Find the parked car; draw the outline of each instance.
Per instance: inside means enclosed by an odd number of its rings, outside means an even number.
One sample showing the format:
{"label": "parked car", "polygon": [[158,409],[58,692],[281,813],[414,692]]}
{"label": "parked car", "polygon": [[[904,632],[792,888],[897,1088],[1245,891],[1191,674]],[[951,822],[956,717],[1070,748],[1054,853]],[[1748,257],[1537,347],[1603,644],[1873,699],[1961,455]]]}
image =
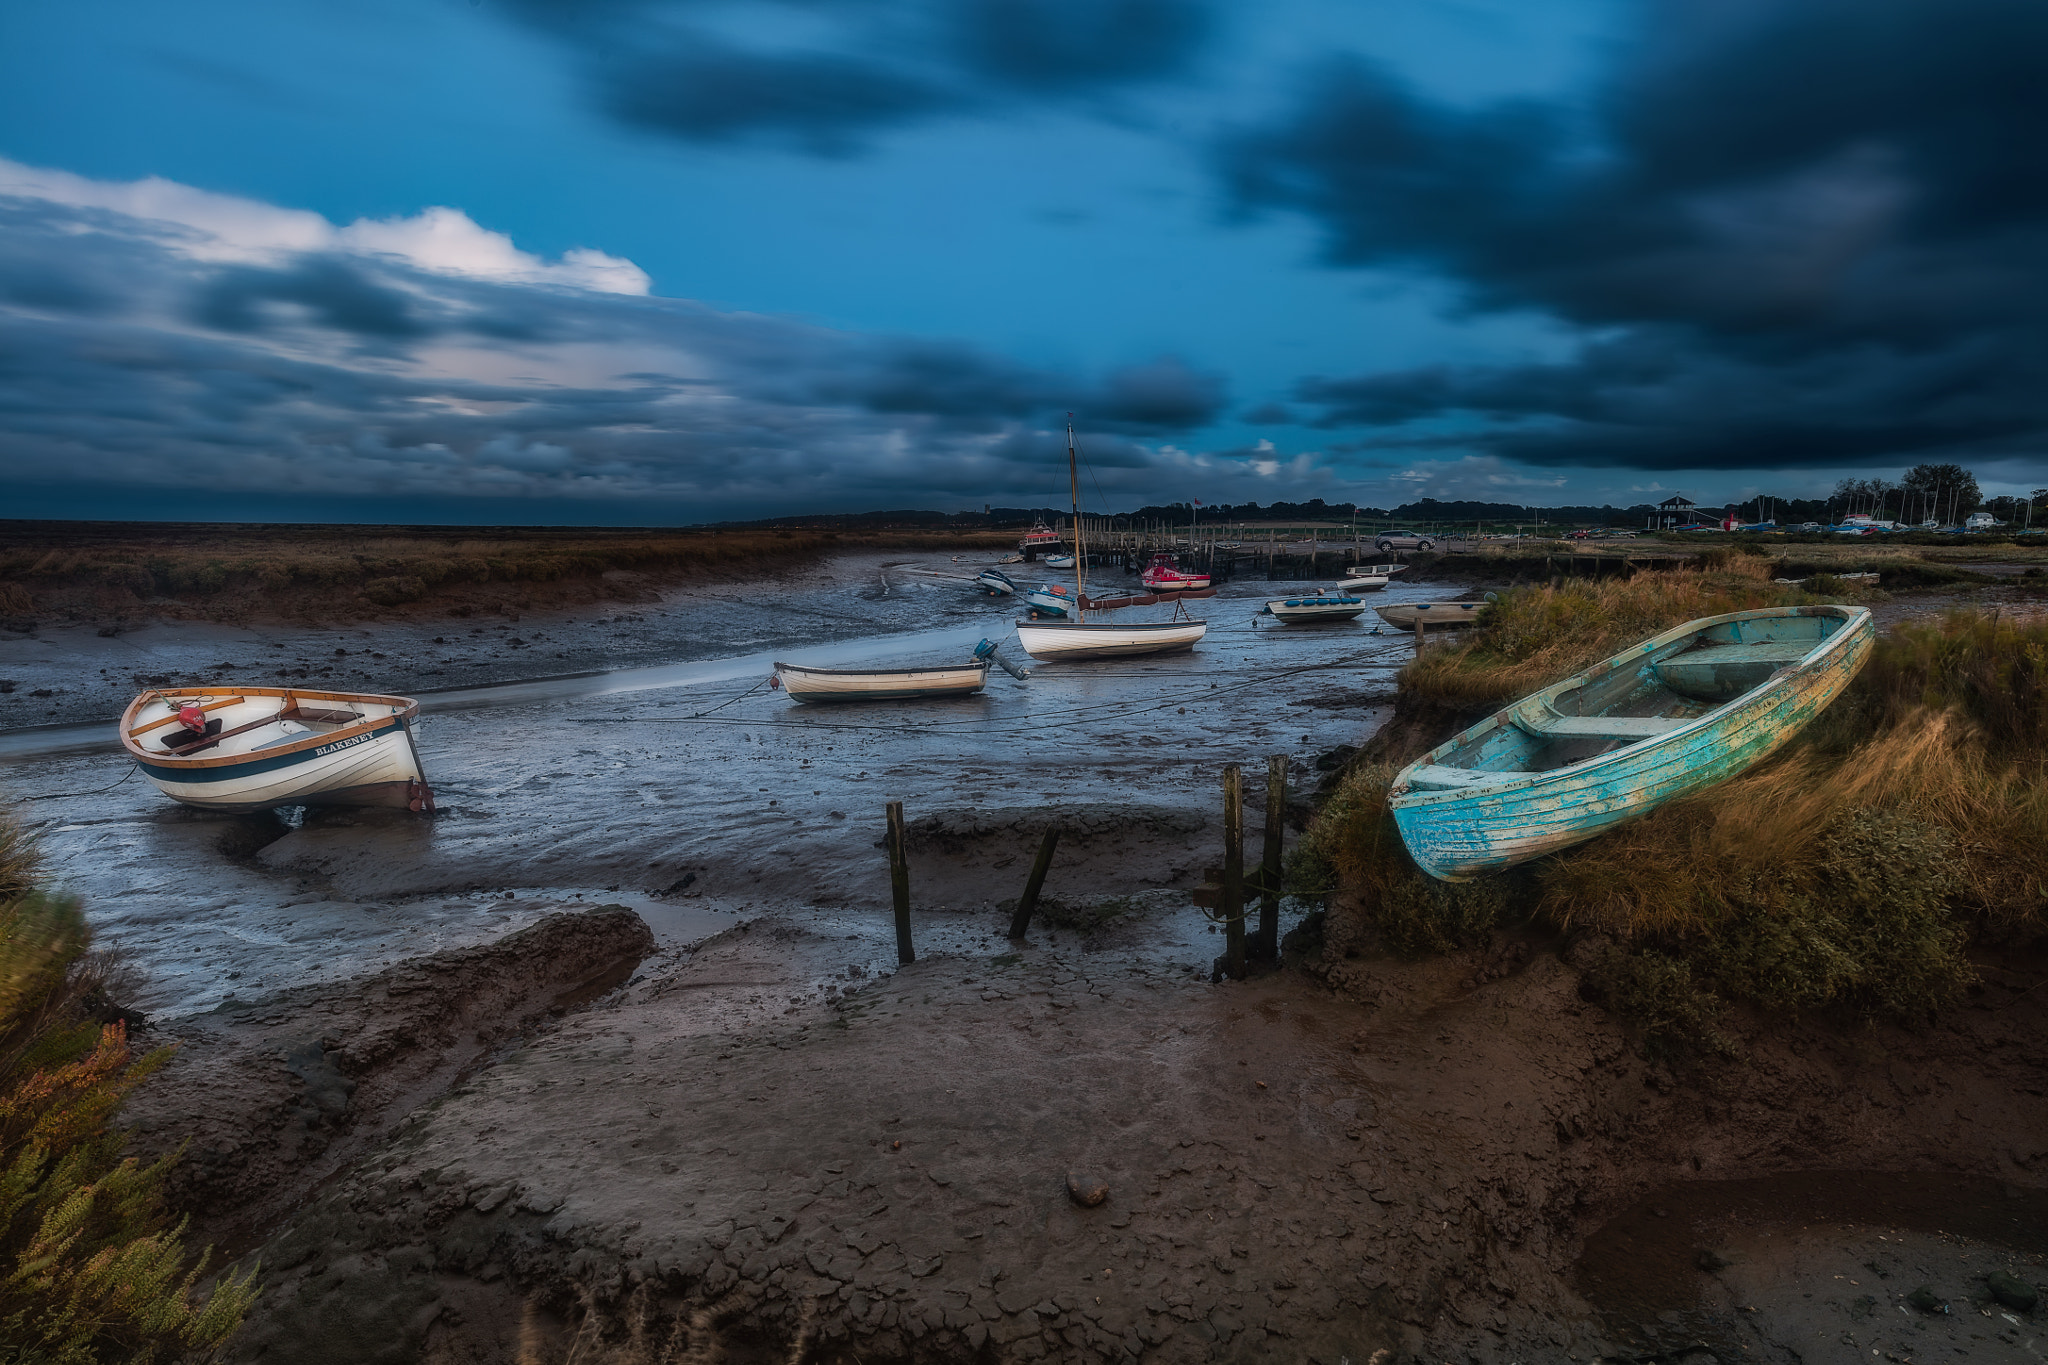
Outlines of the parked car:
{"label": "parked car", "polygon": [[1395,531],[1381,534],[1374,543],[1380,553],[1390,553],[1400,550],[1411,550],[1426,551],[1432,549],[1437,538],[1433,536],[1411,531]]}
{"label": "parked car", "polygon": [[1579,529],[1568,533],[1567,538],[1577,540],[1584,540],[1593,538],[1596,533],[1589,529]]}

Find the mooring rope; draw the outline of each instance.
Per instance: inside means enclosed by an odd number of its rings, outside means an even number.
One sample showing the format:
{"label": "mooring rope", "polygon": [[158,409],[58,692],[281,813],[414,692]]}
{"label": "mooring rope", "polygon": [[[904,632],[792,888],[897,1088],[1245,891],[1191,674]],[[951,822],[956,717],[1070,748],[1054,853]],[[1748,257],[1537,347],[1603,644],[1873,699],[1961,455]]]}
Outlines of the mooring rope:
{"label": "mooring rope", "polygon": [[18,798],[23,801],[35,801],[100,795],[112,790],[133,777],[141,768],[131,760],[131,767],[123,777],[105,787],[91,791],[52,793]]}

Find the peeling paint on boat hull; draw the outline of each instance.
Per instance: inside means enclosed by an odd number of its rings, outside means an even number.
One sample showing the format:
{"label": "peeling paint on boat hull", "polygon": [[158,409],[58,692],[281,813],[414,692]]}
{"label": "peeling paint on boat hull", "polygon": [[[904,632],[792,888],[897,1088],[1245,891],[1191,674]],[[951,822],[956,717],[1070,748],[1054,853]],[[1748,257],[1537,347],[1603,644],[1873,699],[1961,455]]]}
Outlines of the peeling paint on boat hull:
{"label": "peeling paint on boat hull", "polygon": [[[1827,706],[1862,669],[1875,640],[1869,612],[1855,608],[1844,628],[1821,642],[1800,664],[1683,728],[1576,764],[1472,789],[1401,791],[1406,774],[1468,746],[1506,722],[1510,707],[1418,760],[1398,777],[1390,806],[1403,841],[1419,866],[1433,877],[1455,882],[1511,867],[1580,843],[1675,799],[1737,775],[1776,752]],[[1542,697],[1630,665],[1668,641],[1712,624],[1762,618],[1772,613],[1746,612],[1694,622],[1662,634],[1538,695]],[[1841,609],[1797,608],[1801,615]]]}

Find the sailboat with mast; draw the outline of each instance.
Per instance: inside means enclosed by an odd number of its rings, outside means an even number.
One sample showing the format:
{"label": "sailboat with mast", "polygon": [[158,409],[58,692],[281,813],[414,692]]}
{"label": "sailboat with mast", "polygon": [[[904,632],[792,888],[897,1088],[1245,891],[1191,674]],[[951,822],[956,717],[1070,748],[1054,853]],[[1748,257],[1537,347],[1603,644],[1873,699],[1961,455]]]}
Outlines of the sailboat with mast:
{"label": "sailboat with mast", "polygon": [[[1078,456],[1070,413],[1067,428],[1074,523],[1075,583],[1072,610],[1059,620],[1020,620],[1016,628],[1020,644],[1027,653],[1042,660],[1108,658],[1178,652],[1190,649],[1206,635],[1207,622],[1186,616],[1181,596],[1213,596],[1213,588],[1191,593],[1164,593],[1091,600],[1087,594],[1086,576],[1087,556],[1079,507]],[[1163,622],[1113,622],[1087,619],[1113,609],[1168,601],[1175,603],[1175,619]],[[1026,596],[1036,604],[1037,593]]]}

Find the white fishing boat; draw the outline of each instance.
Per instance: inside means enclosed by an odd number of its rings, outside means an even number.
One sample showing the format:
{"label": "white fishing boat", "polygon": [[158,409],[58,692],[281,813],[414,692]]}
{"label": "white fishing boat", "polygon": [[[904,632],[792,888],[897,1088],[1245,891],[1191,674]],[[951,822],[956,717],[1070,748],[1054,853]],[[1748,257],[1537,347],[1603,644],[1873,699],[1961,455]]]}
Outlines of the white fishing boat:
{"label": "white fishing boat", "polygon": [[1353,578],[1376,578],[1386,579],[1406,572],[1410,566],[1396,563],[1385,563],[1372,565],[1349,565],[1344,571],[1345,576]]}
{"label": "white fishing boat", "polygon": [[1042,660],[1069,660],[1119,657],[1187,651],[1206,635],[1207,622],[1195,620],[1148,623],[1110,623],[1066,621],[1020,622],[1016,627],[1020,645],[1029,655]]}
{"label": "white fishing boat", "polygon": [[1338,584],[1339,591],[1354,592],[1381,591],[1387,586],[1389,580],[1386,576],[1370,575],[1369,576],[1346,578]]}
{"label": "white fishing boat", "polygon": [[1469,602],[1407,603],[1374,608],[1383,621],[1402,630],[1412,630],[1419,622],[1431,628],[1451,626],[1470,626],[1476,624],[1480,612],[1489,604],[1484,601]]}
{"label": "white fishing boat", "polygon": [[[1048,661],[1120,657],[1186,651],[1206,635],[1207,622],[1186,617],[1179,591],[1107,600],[1089,599],[1085,576],[1087,558],[1079,506],[1078,457],[1071,420],[1068,424],[1070,480],[1074,506],[1075,558],[1075,587],[1070,598],[1062,584],[1025,594],[1025,600],[1040,611],[1042,602],[1052,602],[1060,619],[1020,621],[1016,627],[1020,644],[1031,657]],[[1175,619],[1164,622],[1115,623],[1085,620],[1086,613],[1165,600],[1174,602]],[[1209,579],[1203,575],[1198,582],[1187,580],[1172,585],[1193,595],[1209,595]],[[1146,587],[1157,587],[1147,576]]]}
{"label": "white fishing boat", "polygon": [[1367,609],[1362,599],[1343,593],[1320,593],[1297,598],[1269,600],[1263,610],[1286,623],[1355,619]]}
{"label": "white fishing boat", "polygon": [[1074,555],[1061,553],[1046,556],[1043,561],[1048,568],[1059,569],[1074,568],[1077,562]]}
{"label": "white fishing boat", "polygon": [[909,669],[818,669],[778,662],[773,665],[779,684],[793,701],[811,703],[969,696],[984,690],[989,664],[985,658],[966,665]]}
{"label": "white fishing boat", "polygon": [[978,573],[974,581],[975,586],[991,596],[1001,596],[1014,595],[1017,589],[1013,580],[999,569],[987,568]]}
{"label": "white fishing boat", "polygon": [[423,773],[414,739],[419,703],[406,697],[286,688],[211,685],[144,692],[128,705],[119,727],[122,746],[152,784],[175,800],[199,808],[227,812],[246,812],[293,805],[384,806],[431,813],[434,799]]}

